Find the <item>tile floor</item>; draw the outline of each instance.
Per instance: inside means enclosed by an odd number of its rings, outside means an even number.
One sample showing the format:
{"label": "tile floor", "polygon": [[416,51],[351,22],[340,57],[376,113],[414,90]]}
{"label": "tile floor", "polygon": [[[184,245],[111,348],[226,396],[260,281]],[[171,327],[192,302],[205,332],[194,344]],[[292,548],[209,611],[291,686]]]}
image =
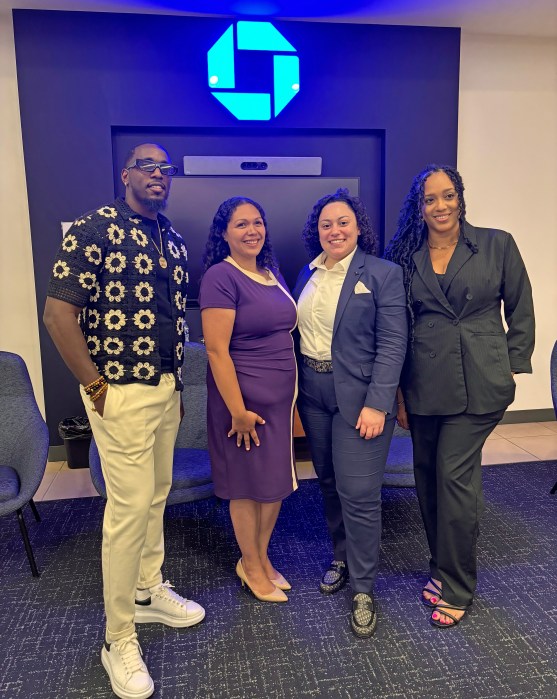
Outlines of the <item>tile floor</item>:
{"label": "tile floor", "polygon": [[[482,465],[488,466],[505,463],[529,462],[557,459],[557,421],[528,423],[499,425],[488,439],[483,451]],[[65,462],[48,462],[44,478],[34,499],[36,502],[40,501],[84,497],[97,496],[89,474],[89,469],[70,469]],[[303,479],[316,477],[311,461],[299,461],[297,465],[299,478]]]}

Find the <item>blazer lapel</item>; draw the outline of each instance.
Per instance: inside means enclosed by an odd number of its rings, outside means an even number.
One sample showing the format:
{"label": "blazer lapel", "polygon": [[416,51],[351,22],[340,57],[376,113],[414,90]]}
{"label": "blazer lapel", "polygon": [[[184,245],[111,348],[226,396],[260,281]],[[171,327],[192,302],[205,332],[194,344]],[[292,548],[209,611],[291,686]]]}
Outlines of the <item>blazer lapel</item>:
{"label": "blazer lapel", "polygon": [[334,337],[347,304],[352,295],[355,286],[364,269],[365,255],[364,251],[358,246],[347,271],[345,279],[342,286],[335,315],[333,330],[333,337]]}
{"label": "blazer lapel", "polygon": [[[449,262],[444,279],[444,286],[445,294],[447,294],[451,283],[456,275],[467,261],[472,257],[473,253],[468,245],[462,240],[460,240]],[[464,223],[465,227],[466,237],[475,245],[477,245],[477,238],[475,230],[470,224]]]}
{"label": "blazer lapel", "polygon": [[306,285],[310,278],[316,270],[315,268],[311,269],[307,264],[300,273],[296,282],[292,295],[295,301],[298,302],[300,296],[302,291]]}
{"label": "blazer lapel", "polygon": [[415,252],[412,257],[416,267],[416,270],[424,283],[435,298],[443,307],[453,315],[456,315],[441,288],[433,270],[426,242],[424,241],[420,249]]}

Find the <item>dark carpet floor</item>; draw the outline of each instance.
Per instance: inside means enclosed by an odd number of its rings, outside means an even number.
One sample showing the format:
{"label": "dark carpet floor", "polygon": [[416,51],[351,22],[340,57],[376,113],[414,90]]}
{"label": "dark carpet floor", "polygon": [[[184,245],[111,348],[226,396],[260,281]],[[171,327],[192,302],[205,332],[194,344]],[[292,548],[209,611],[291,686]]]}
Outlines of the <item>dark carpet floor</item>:
{"label": "dark carpet floor", "polygon": [[[319,594],[316,583],[331,557],[316,481],[306,482],[284,504],[272,545],[272,559],[293,585],[288,605],[260,603],[242,590],[233,570],[238,555],[226,508],[208,500],[167,509],[167,558],[164,572],[179,590],[206,606],[208,616],[200,626],[180,631],[151,624],[140,626],[140,639],[157,688],[154,696],[166,699],[418,699],[450,699],[553,698],[557,696],[557,564],[554,547],[557,537],[557,497],[548,494],[557,477],[556,461],[484,468],[486,508],[480,541],[480,574],[477,598],[470,614],[456,630],[436,630],[428,624],[428,612],[417,600],[426,575],[426,546],[414,490],[407,488],[385,488],[382,560],[376,591],[380,614],[377,634],[370,640],[357,640],[349,630],[348,615],[351,597],[349,586],[331,598]],[[32,579],[14,516],[0,518],[0,575],[3,605],[0,635],[0,697],[7,699],[113,698],[99,655],[104,634],[100,572],[100,531],[103,503],[99,498],[38,503],[44,521],[39,524],[26,512],[41,579]]]}

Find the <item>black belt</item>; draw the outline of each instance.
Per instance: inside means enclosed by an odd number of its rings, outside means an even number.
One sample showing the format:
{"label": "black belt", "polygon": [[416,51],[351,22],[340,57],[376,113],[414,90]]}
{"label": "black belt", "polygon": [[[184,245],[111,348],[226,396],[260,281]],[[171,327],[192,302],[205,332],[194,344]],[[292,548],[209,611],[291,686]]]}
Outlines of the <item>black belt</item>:
{"label": "black belt", "polygon": [[305,355],[302,355],[302,359],[304,364],[319,373],[329,373],[333,371],[332,360],[317,360],[309,357]]}

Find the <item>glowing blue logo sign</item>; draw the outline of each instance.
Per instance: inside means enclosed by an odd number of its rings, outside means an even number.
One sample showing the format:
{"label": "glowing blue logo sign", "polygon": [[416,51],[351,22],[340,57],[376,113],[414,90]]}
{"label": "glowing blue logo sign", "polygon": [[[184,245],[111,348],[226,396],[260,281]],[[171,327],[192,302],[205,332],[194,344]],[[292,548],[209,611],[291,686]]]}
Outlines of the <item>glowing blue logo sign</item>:
{"label": "glowing blue logo sign", "polygon": [[[215,43],[208,52],[208,81],[214,97],[220,102],[239,120],[271,120],[271,112],[275,118],[299,91],[299,58],[295,54],[296,50],[271,23],[255,21],[237,21],[236,26],[236,36],[234,36],[234,25],[230,26]],[[273,92],[235,92],[235,51],[273,51]]]}

